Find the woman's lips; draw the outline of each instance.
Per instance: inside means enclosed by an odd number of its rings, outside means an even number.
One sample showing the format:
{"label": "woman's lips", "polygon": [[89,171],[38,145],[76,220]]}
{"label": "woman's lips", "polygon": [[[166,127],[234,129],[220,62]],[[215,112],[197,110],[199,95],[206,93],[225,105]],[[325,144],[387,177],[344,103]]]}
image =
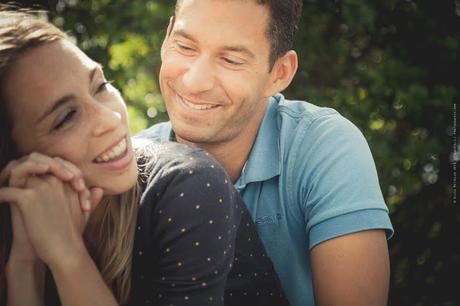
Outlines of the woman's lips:
{"label": "woman's lips", "polygon": [[131,148],[130,144],[127,138],[125,136],[119,143],[96,158],[94,161],[97,165],[106,169],[113,170],[120,170],[125,168],[131,163],[133,156],[133,152]]}
{"label": "woman's lips", "polygon": [[94,161],[97,163],[111,162],[120,159],[124,154],[126,150],[127,146],[127,140],[125,136],[118,144],[117,144],[113,146],[109,149],[103,153],[98,156]]}

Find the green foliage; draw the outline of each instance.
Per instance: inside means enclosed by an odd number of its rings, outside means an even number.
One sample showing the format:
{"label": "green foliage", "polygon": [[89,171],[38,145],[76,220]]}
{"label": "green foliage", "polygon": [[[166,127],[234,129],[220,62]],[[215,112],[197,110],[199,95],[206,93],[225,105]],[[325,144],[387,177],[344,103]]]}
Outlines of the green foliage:
{"label": "green foliage", "polygon": [[99,61],[104,66],[108,78],[114,80],[115,85],[122,93],[128,105],[128,109],[131,122],[131,131],[135,133],[155,123],[167,120],[167,116],[159,90],[157,77],[160,63],[160,48],[169,19],[173,11],[170,1],[109,1],[105,0],[89,1],[78,1],[59,1],[54,5],[47,5],[51,13],[51,21],[67,31],[76,41],[79,46],[91,57]]}
{"label": "green foliage", "polygon": [[[453,174],[457,159],[452,159],[454,136],[454,105],[459,99],[460,4],[458,0],[435,1],[395,0],[382,1],[370,0],[304,0],[303,17],[295,47],[300,57],[299,71],[292,85],[285,93],[289,98],[307,99],[313,103],[335,108],[352,121],[361,129],[369,143],[375,159],[383,193],[390,210],[396,233],[390,244],[392,271],[390,305],[456,305],[460,300],[459,294],[455,280],[460,271],[460,250],[458,237],[460,218],[459,203],[453,204]],[[69,31],[85,52],[105,66],[108,77],[113,79],[127,101],[133,132],[167,119],[157,80],[160,63],[160,49],[174,1],[119,1],[97,0],[87,1],[61,0],[49,6],[52,22]]]}
{"label": "green foliage", "polygon": [[446,280],[453,279],[460,271],[460,251],[456,234],[459,230],[460,212],[457,204],[452,201],[454,165],[452,158],[453,146],[454,103],[458,101],[458,77],[460,46],[460,3],[456,1],[373,1],[369,0],[327,1],[304,1],[303,21],[296,46],[301,60],[299,73],[288,93],[291,98],[307,97],[314,103],[335,108],[358,125],[368,140],[376,162],[383,192],[390,210],[396,233],[390,244],[392,267],[391,298],[390,303],[394,305],[456,305],[460,300],[460,296],[454,285]]}

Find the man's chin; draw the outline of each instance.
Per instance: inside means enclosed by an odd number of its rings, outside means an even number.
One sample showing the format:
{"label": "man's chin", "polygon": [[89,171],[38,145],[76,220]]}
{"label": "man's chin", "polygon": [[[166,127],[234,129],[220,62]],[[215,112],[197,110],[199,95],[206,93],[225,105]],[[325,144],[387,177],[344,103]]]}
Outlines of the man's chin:
{"label": "man's chin", "polygon": [[176,141],[180,143],[186,144],[193,147],[199,147],[202,145],[210,144],[214,142],[212,138],[207,135],[196,130],[193,133],[189,130],[185,131],[181,131],[179,128],[176,133],[175,129],[175,133]]}

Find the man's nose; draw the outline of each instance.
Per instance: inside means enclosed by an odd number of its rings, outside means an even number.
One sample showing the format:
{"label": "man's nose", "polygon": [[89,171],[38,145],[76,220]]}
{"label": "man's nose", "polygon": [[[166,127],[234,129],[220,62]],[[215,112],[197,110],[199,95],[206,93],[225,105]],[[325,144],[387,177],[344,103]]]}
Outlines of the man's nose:
{"label": "man's nose", "polygon": [[214,85],[215,78],[213,65],[210,62],[209,57],[205,56],[201,56],[194,61],[189,67],[183,76],[183,84],[188,94],[198,94],[212,89]]}

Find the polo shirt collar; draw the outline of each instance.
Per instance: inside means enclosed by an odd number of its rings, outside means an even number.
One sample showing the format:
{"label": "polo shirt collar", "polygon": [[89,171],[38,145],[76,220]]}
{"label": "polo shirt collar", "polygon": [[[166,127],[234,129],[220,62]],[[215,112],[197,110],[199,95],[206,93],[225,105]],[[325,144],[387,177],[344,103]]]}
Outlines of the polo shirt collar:
{"label": "polo shirt collar", "polygon": [[282,94],[275,95],[277,96],[270,97],[266,113],[258,131],[257,137],[245,166],[244,166],[240,177],[234,185],[238,188],[244,188],[248,183],[263,181],[270,179],[280,174],[279,137],[277,111],[278,104],[283,98]]}

